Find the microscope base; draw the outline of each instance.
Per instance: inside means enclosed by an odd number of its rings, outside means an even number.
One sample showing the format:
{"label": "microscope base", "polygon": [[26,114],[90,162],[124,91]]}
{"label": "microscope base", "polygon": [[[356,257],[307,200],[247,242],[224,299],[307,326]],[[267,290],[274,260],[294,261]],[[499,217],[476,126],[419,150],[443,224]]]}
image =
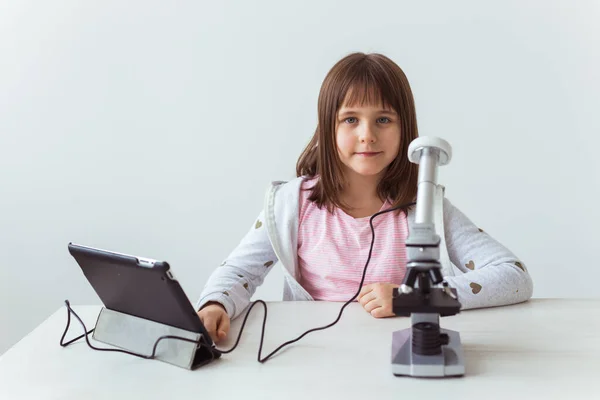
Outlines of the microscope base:
{"label": "microscope base", "polygon": [[449,344],[442,346],[442,353],[435,355],[425,355],[415,354],[412,350],[412,327],[410,328],[393,332],[392,343],[392,371],[395,376],[432,377],[461,376],[465,374],[465,368],[464,357],[461,344],[459,332],[440,328],[440,333],[444,333],[449,336]]}

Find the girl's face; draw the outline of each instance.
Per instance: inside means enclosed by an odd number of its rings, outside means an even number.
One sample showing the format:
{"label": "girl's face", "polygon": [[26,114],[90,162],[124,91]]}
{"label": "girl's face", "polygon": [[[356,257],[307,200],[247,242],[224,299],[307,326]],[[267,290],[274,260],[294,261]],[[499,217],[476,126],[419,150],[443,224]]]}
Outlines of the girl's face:
{"label": "girl's face", "polygon": [[346,172],[354,173],[364,176],[374,176],[379,177],[396,157],[400,146],[400,124],[397,113],[392,109],[386,109],[380,106],[362,106],[350,107],[342,106],[337,115],[336,126],[336,140],[339,156],[342,162],[346,167]]}

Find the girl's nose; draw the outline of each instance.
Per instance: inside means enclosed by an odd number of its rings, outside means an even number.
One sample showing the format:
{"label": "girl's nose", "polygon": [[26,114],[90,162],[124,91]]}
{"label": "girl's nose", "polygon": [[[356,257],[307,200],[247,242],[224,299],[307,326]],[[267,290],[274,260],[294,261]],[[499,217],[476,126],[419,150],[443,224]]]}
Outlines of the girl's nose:
{"label": "girl's nose", "polygon": [[376,140],[376,138],[372,128],[370,126],[366,125],[365,126],[362,130],[359,137],[361,143],[374,143]]}

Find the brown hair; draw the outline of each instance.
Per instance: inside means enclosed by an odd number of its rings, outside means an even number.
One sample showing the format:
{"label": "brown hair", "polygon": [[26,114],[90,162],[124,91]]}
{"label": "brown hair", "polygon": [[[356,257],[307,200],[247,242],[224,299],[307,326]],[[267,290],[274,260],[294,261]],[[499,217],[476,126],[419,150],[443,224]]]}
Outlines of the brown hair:
{"label": "brown hair", "polygon": [[392,108],[399,116],[401,136],[399,151],[395,159],[387,168],[377,188],[378,195],[383,200],[389,200],[394,207],[415,201],[417,190],[418,166],[408,160],[407,152],[410,142],[418,137],[415,105],[409,82],[400,67],[384,55],[377,54],[353,53],[343,58],[334,65],[323,81],[318,100],[318,125],[312,138],[298,159],[296,167],[296,176],[319,177],[309,198],[320,207],[325,206],[332,213],[334,207],[349,208],[339,200],[344,185],[343,166],[338,154],[335,136],[337,114],[348,94],[347,105],[351,107],[357,104],[380,104],[387,108]]}

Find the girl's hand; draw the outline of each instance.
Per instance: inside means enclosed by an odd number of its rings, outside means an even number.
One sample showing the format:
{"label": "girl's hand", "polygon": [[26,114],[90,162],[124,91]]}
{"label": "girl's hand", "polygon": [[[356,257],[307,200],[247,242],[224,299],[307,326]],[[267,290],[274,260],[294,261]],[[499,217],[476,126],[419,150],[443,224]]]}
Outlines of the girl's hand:
{"label": "girl's hand", "polygon": [[197,313],[206,329],[215,343],[217,343],[225,339],[229,331],[230,325],[230,319],[223,305],[216,302],[209,302]]}
{"label": "girl's hand", "polygon": [[390,317],[395,316],[392,310],[392,296],[393,288],[398,288],[399,285],[388,283],[376,283],[363,286],[357,298],[357,300],[363,307],[366,311],[370,313],[373,317],[378,318]]}

